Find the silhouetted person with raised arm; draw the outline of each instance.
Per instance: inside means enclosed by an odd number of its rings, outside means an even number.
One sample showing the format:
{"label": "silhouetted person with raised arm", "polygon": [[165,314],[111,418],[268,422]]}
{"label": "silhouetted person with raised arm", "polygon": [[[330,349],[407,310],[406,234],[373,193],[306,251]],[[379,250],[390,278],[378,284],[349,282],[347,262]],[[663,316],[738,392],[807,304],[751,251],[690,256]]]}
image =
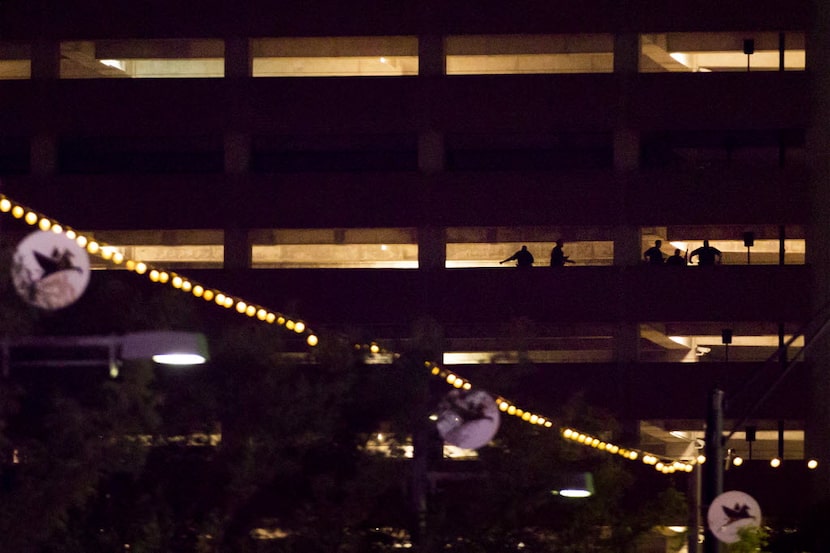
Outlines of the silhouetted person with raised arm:
{"label": "silhouetted person with raised arm", "polygon": [[703,240],[703,246],[692,251],[688,258],[690,262],[696,255],[698,258],[698,266],[713,266],[722,262],[722,252],[716,248],[710,246],[708,240]]}
{"label": "silhouetted person with raised arm", "polygon": [[532,267],[534,260],[533,256],[528,250],[526,245],[523,245],[521,249],[516,252],[511,256],[499,262],[501,264],[509,261],[516,260],[516,266],[520,268],[527,268]]}
{"label": "silhouetted person with raised arm", "polygon": [[576,263],[568,258],[569,256],[564,255],[563,248],[563,240],[559,238],[556,242],[554,247],[551,252],[551,267],[559,267],[563,266],[567,263]]}
{"label": "silhouetted person with raised arm", "polygon": [[644,258],[649,265],[662,265],[664,262],[664,256],[661,250],[662,240],[659,239],[654,241],[654,246],[647,249],[644,253]]}
{"label": "silhouetted person with raised arm", "polygon": [[665,265],[670,266],[686,266],[687,262],[686,256],[681,255],[681,249],[675,249],[673,255],[666,258]]}

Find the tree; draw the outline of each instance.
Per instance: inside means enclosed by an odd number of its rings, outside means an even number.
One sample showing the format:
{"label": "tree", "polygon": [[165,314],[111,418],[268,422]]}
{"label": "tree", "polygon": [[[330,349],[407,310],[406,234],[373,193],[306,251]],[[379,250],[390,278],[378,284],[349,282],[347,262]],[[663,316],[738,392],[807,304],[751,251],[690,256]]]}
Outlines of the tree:
{"label": "tree", "polygon": [[[384,540],[416,538],[421,550],[493,551],[523,542],[529,551],[627,551],[681,497],[669,487],[648,503],[633,504],[625,491],[640,481],[631,463],[562,441],[553,431],[506,419],[493,445],[480,449],[478,461],[463,465],[470,479],[426,487],[428,472],[441,464],[441,444],[427,418],[447,389],[445,384],[431,379],[423,364],[442,350],[442,333],[434,322],[420,318],[413,327],[412,339],[395,346],[403,354],[390,365],[371,365],[352,347],[361,331],[328,330],[309,362],[296,362],[287,352],[295,348],[292,334],[225,311],[164,286],[136,280],[135,274],[94,273],[89,289],[80,302],[56,313],[29,313],[26,307],[8,301],[0,310],[0,320],[11,333],[15,316],[27,312],[31,323],[25,332],[53,334],[106,334],[151,328],[194,329],[208,333],[213,359],[206,368],[176,374],[145,363],[124,364],[117,380],[108,379],[104,371],[15,373],[0,383],[0,438],[5,461],[0,470],[0,529],[3,551],[43,553],[113,551],[129,543],[131,552],[341,552],[387,550]],[[548,493],[550,475],[576,468],[593,472],[600,494],[581,504],[564,503]],[[614,420],[577,400],[553,415],[594,433],[614,432]],[[366,451],[367,437],[383,426],[398,443],[381,456]],[[406,459],[403,445],[415,444],[416,461]],[[534,371],[525,355],[521,375]]]}
{"label": "tree", "polygon": [[769,542],[769,533],[764,527],[748,525],[743,527],[738,530],[738,541],[731,543],[727,546],[728,553],[761,553]]}

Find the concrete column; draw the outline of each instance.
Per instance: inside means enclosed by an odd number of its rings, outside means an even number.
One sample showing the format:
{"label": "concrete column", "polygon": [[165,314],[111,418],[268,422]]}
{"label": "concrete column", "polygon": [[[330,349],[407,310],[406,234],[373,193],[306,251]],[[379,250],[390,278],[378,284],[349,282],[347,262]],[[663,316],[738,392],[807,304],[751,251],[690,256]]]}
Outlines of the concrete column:
{"label": "concrete column", "polygon": [[[232,194],[239,194],[238,187],[244,185],[243,175],[247,174],[250,169],[252,153],[252,142],[250,134],[233,130],[227,130],[224,137],[224,165],[226,177],[225,181],[228,191]],[[246,79],[252,77],[252,55],[249,38],[245,37],[226,37],[224,43],[224,78],[229,79]],[[228,269],[246,269],[251,267],[252,259],[252,250],[247,229],[231,225],[224,228],[224,267]],[[246,99],[238,96],[231,99],[231,107],[232,119],[244,118]]]}
{"label": "concrete column", "polygon": [[[35,125],[36,131],[30,139],[30,165],[32,174],[39,176],[48,176],[56,173],[58,164],[57,137],[49,128],[51,123],[49,119],[50,107],[44,105],[40,111],[39,118]],[[31,79],[40,82],[44,84],[35,88],[41,93],[38,101],[45,102],[48,96],[43,89],[47,82],[59,79],[60,75],[60,42],[55,40],[39,38],[32,43],[31,56]]]}
{"label": "concrete column", "polygon": [[615,332],[615,352],[617,362],[621,364],[634,363],[639,362],[639,354],[640,350],[639,345],[640,339],[639,324],[632,322],[618,322]]}
{"label": "concrete column", "polygon": [[31,44],[31,78],[34,80],[43,80],[58,79],[60,76],[60,42],[57,40],[42,38],[38,38]]}
{"label": "concrete column", "polygon": [[[252,76],[252,55],[249,38],[245,37],[227,37],[224,42],[224,74],[227,79],[244,79]],[[251,158],[251,138],[249,134],[231,130],[226,132],[224,140],[224,158],[225,172],[229,174],[241,174],[249,171]],[[245,118],[245,105],[246,99],[237,96],[231,99],[231,119]]]}
{"label": "concrete column", "polygon": [[440,173],[445,170],[446,159],[444,135],[438,131],[430,130],[426,130],[419,133],[418,140],[418,159],[419,171],[425,175],[432,175]]}
{"label": "concrete column", "polygon": [[614,131],[613,144],[613,161],[615,171],[619,173],[630,173],[638,170],[640,166],[640,132],[626,128],[619,128]]}
{"label": "concrete column", "polygon": [[641,235],[639,227],[631,225],[617,225],[614,229],[614,264],[617,266],[635,266],[639,264],[643,254],[641,250]]}
{"label": "concrete column", "polygon": [[418,37],[419,76],[443,76],[446,72],[444,37],[440,35],[422,35]]}
{"label": "concrete column", "polygon": [[418,110],[419,115],[418,158],[419,170],[426,175],[430,175],[442,172],[445,168],[445,142],[443,133],[435,128],[433,115],[431,111],[433,105],[431,79],[442,77],[445,73],[445,61],[444,40],[443,36],[429,35],[419,36],[418,46],[419,54],[419,62],[420,94]]}
{"label": "concrete column", "polygon": [[224,137],[224,165],[226,174],[237,175],[247,173],[250,169],[252,153],[252,142],[250,134],[241,132],[227,131]]}
{"label": "concrete column", "polygon": [[420,184],[423,188],[422,223],[418,229],[418,246],[419,268],[426,272],[424,289],[425,299],[429,299],[429,282],[434,271],[444,269],[446,260],[446,229],[433,225],[431,220],[433,176],[444,172],[446,168],[446,153],[445,138],[442,131],[434,128],[431,110],[433,105],[430,82],[434,78],[441,78],[445,73],[444,37],[439,35],[421,35],[418,40],[420,92],[419,104],[418,167],[422,177]]}
{"label": "concrete column", "polygon": [[445,268],[446,258],[446,232],[444,228],[430,225],[418,228],[418,254],[419,268],[427,270],[436,270]]}
{"label": "concrete column", "polygon": [[638,73],[639,67],[639,58],[640,54],[639,37],[638,33],[631,33],[623,32],[615,35],[614,40],[614,72],[618,74],[634,74]]}
{"label": "concrete column", "polygon": [[639,36],[634,33],[623,33],[615,36],[614,47],[614,70],[621,83],[617,124],[613,136],[614,159],[614,169],[618,177],[617,201],[620,211],[618,215],[619,226],[615,230],[614,258],[615,265],[628,266],[638,264],[642,255],[639,229],[627,224],[628,216],[626,209],[627,190],[632,174],[640,169],[640,132],[630,128],[628,122],[628,106],[630,102],[631,88],[630,83],[637,77],[639,58]]}
{"label": "concrete column", "polygon": [[252,51],[250,45],[250,40],[246,37],[230,37],[225,39],[224,44],[224,78],[245,78],[252,77],[253,65]]}
{"label": "concrete column", "polygon": [[[617,307],[617,322],[614,339],[616,361],[619,367],[619,385],[621,394],[627,394],[627,371],[636,370],[636,365],[639,361],[640,349],[640,327],[638,322],[628,320],[626,316],[626,305],[627,301],[625,275],[625,269],[617,276],[620,280],[618,286],[621,291]],[[629,225],[617,225],[614,230],[614,266],[623,267],[638,265],[641,254],[640,249],[640,232],[637,227]],[[631,429],[627,429],[625,433],[631,437]],[[626,401],[633,398],[626,397]]]}
{"label": "concrete column", "polygon": [[39,131],[30,138],[30,161],[31,173],[36,176],[49,176],[53,175],[57,172],[58,158],[57,138],[55,134],[50,132]]}
{"label": "concrete column", "polygon": [[226,228],[224,231],[224,268],[229,269],[246,269],[251,267],[252,257],[252,250],[247,229],[233,228]]}
{"label": "concrete column", "polygon": [[[613,139],[613,155],[614,171],[617,176],[616,203],[619,207],[617,222],[614,232],[614,263],[618,268],[638,265],[642,254],[641,249],[640,228],[628,223],[629,217],[626,210],[628,189],[632,174],[639,170],[640,150],[640,133],[629,126],[628,107],[631,101],[631,83],[637,77],[639,61],[639,36],[635,33],[619,33],[614,37],[614,72],[620,83],[620,95],[618,99],[618,110]],[[629,392],[627,384],[629,372],[636,371],[640,353],[640,330],[638,321],[628,321],[625,315],[627,299],[623,272],[619,275],[621,295],[618,299],[617,325],[615,331],[615,356],[618,367],[618,386],[625,405],[637,399]],[[639,422],[626,416],[621,422],[624,442],[629,443],[639,443]]]}

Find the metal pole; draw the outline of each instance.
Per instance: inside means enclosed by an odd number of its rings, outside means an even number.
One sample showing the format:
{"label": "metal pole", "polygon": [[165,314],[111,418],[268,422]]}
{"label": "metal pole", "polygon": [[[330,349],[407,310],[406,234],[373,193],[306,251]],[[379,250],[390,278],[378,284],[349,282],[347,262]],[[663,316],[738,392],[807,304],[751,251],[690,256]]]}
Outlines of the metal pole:
{"label": "metal pole", "polygon": [[701,525],[701,475],[702,469],[701,465],[696,465],[689,483],[689,493],[693,500],[689,515],[687,542],[687,547],[688,553],[700,553],[699,533]]}
{"label": "metal pole", "polygon": [[[705,434],[705,451],[706,461],[703,466],[702,499],[702,512],[705,516],[711,504],[723,491],[724,466],[723,419],[723,409],[724,391],[715,388],[710,394],[707,409],[707,422]],[[703,549],[704,553],[721,553],[721,543],[708,527],[708,519],[707,521]]]}

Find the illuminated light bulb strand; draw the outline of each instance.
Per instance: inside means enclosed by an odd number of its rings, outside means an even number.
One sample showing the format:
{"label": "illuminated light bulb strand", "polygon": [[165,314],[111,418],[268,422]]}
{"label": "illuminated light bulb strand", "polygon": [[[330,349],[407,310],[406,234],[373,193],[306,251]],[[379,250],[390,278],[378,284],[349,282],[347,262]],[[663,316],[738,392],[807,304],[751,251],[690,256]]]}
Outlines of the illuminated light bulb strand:
{"label": "illuminated light bulb strand", "polygon": [[61,233],[73,240],[90,254],[116,265],[124,264],[126,269],[140,275],[146,275],[152,282],[167,285],[207,301],[214,301],[216,305],[228,309],[235,307],[238,313],[269,324],[276,323],[295,333],[306,335],[306,342],[311,348],[319,344],[319,338],[304,321],[287,318],[262,306],[248,302],[234,296],[215,289],[208,288],[197,282],[171,271],[152,266],[144,262],[126,257],[113,246],[103,243],[62,224],[28,207],[0,194],[0,214],[10,214],[17,219],[21,219],[30,226],[37,226],[40,230]]}
{"label": "illuminated light bulb strand", "polygon": [[[668,474],[680,471],[690,472],[693,468],[693,464],[673,459],[659,460],[657,456],[648,452],[632,448],[624,448],[591,435],[569,428],[561,428],[560,433],[563,438],[595,449],[633,461],[640,459],[647,464],[654,465],[656,469],[663,473]],[[549,419],[536,413],[520,408],[502,396],[497,396],[495,400],[496,405],[500,412],[516,417],[524,422],[550,428],[554,425]],[[463,383],[466,389],[470,389],[473,385],[461,376],[449,370],[441,368],[438,364],[428,361],[423,364],[433,376],[437,376],[453,387],[459,388],[459,382]]]}

